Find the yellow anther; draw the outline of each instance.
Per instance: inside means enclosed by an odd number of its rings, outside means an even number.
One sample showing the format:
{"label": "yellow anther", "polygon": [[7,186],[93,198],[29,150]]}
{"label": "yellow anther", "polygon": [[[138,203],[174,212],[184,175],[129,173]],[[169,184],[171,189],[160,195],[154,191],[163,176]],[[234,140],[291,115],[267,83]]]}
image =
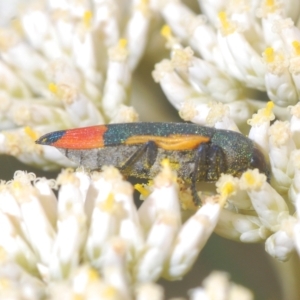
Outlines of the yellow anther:
{"label": "yellow anther", "polygon": [[149,5],[149,0],[141,0],[137,3],[136,8],[136,9],[140,11],[146,18],[146,16],[150,17],[151,13],[151,9]]}
{"label": "yellow anther", "polygon": [[12,181],[11,187],[15,190],[20,190],[22,186],[21,182],[16,180]]}
{"label": "yellow anther", "polygon": [[269,101],[266,106],[265,108],[262,108],[258,110],[257,114],[254,114],[251,119],[248,120],[247,123],[252,126],[259,124],[260,124],[267,121],[268,122],[272,120],[274,120],[275,116],[273,112],[274,103],[271,101]]}
{"label": "yellow anther", "polygon": [[169,49],[173,49],[174,51],[174,48],[181,48],[181,46],[179,40],[172,35],[172,33],[171,29],[168,25],[164,25],[161,30],[160,32],[162,36],[166,39],[166,47]]}
{"label": "yellow anther", "polygon": [[265,5],[269,7],[273,7],[275,5],[274,0],[266,0],[265,3]]}
{"label": "yellow anther", "polygon": [[166,38],[167,39],[171,37],[172,35],[170,27],[168,25],[164,25],[161,30],[160,32],[162,36]]}
{"label": "yellow anther", "polygon": [[227,27],[229,23],[228,21],[226,12],[222,11],[218,13],[218,16],[220,21],[222,25],[226,27],[226,25]]}
{"label": "yellow anther", "polygon": [[31,139],[35,141],[38,137],[37,133],[30,127],[28,126],[27,125],[24,129],[24,131]]}
{"label": "yellow anther", "polygon": [[268,0],[264,0],[266,1],[262,1],[262,4],[260,10],[261,16],[259,17],[264,17],[264,18],[268,16],[268,14],[279,13],[280,13],[281,7],[281,3],[278,2],[280,1]]}
{"label": "yellow anther", "polygon": [[127,44],[128,43],[126,39],[120,39],[118,43],[119,47],[122,48],[126,48]]}
{"label": "yellow anther", "polygon": [[265,1],[265,5],[267,9],[267,10],[269,13],[273,13],[276,12],[277,8],[278,10],[278,4],[276,4],[274,0],[267,0]]}
{"label": "yellow anther", "polygon": [[72,295],[72,300],[83,300],[84,298],[85,297],[81,294],[76,293]]}
{"label": "yellow anther", "polygon": [[300,54],[300,45],[299,41],[293,41],[292,44],[293,47],[296,55],[299,56]]}
{"label": "yellow anther", "polygon": [[264,54],[265,60],[267,63],[271,63],[274,62],[275,58],[275,54],[273,48],[271,47],[269,47],[265,49]]}
{"label": "yellow anther", "polygon": [[221,192],[222,196],[228,197],[230,195],[235,191],[235,186],[231,183],[233,182],[227,182],[223,187]]}
{"label": "yellow anther", "polygon": [[245,172],[243,175],[243,177],[246,181],[249,186],[253,186],[255,182],[255,178],[252,173],[253,172]]}
{"label": "yellow anther", "polygon": [[92,269],[89,269],[88,273],[88,277],[90,282],[94,282],[98,280],[99,278],[99,274],[94,268],[90,268]]}
{"label": "yellow anther", "polygon": [[139,184],[135,184],[134,187],[144,198],[148,197],[150,193],[149,190],[148,190],[143,186],[145,185]]}
{"label": "yellow anther", "polygon": [[115,298],[118,293],[115,287],[111,286],[110,286],[106,288],[102,291],[101,296],[104,296],[99,298],[107,299],[111,299]]}
{"label": "yellow anther", "polygon": [[221,25],[221,29],[222,33],[226,35],[229,34],[233,33],[235,30],[235,28],[232,23],[228,20],[226,12],[222,11],[218,13],[218,17]]}
{"label": "yellow anther", "polygon": [[86,27],[90,27],[91,23],[92,16],[92,12],[88,10],[89,11],[85,11],[83,17],[83,22]]}
{"label": "yellow anther", "polygon": [[258,169],[253,169],[255,170],[249,170],[244,173],[243,174],[240,179],[240,188],[243,190],[260,190],[265,182],[267,178],[266,178],[265,174],[263,174],[259,173]]}
{"label": "yellow anther", "polygon": [[114,206],[115,200],[114,202],[114,197],[112,193],[109,193],[109,194],[106,200],[102,203],[101,202],[101,207],[104,211],[111,212]]}
{"label": "yellow anther", "polygon": [[264,110],[263,111],[264,116],[269,117],[272,113],[273,115],[274,102],[272,101],[268,101],[266,106]]}
{"label": "yellow anther", "polygon": [[161,162],[162,167],[169,167],[170,165],[170,161],[166,158],[164,158]]}
{"label": "yellow anther", "polygon": [[222,174],[217,183],[216,182],[217,191],[222,197],[226,199],[230,196],[234,195],[236,192],[238,183],[236,178],[235,178],[230,175]]}
{"label": "yellow anther", "polygon": [[57,85],[53,83],[49,83],[48,86],[49,91],[53,93],[53,94],[57,94],[58,90],[58,89]]}
{"label": "yellow anther", "polygon": [[115,61],[119,61],[119,62],[123,61],[127,58],[128,54],[127,45],[127,40],[125,39],[119,39],[118,44],[110,48],[109,49],[108,53],[109,57],[110,60]]}

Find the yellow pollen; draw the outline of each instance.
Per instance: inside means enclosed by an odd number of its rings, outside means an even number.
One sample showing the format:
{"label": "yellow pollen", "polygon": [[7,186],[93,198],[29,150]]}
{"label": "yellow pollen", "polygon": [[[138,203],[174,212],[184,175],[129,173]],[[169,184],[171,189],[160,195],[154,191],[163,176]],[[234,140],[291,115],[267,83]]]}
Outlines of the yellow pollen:
{"label": "yellow pollen", "polygon": [[15,180],[14,182],[13,180],[11,187],[12,185],[12,188],[16,190],[20,190],[22,186],[20,182]]}
{"label": "yellow pollen", "polygon": [[35,141],[38,137],[37,133],[30,127],[28,126],[27,125],[24,129],[25,133],[33,140]]}
{"label": "yellow pollen", "polygon": [[141,184],[135,184],[134,187],[142,196],[146,198],[151,193]]}
{"label": "yellow pollen", "polygon": [[114,204],[114,198],[112,193],[109,193],[109,194],[106,200],[101,204],[101,208],[105,211],[109,212],[112,211]]}
{"label": "yellow pollen", "polygon": [[127,40],[125,39],[120,39],[118,43],[119,47],[122,48],[126,48],[127,44]]}
{"label": "yellow pollen", "polygon": [[269,7],[273,7],[274,5],[274,0],[266,0],[265,5]]}
{"label": "yellow pollen", "polygon": [[173,183],[177,182],[177,177],[176,173],[172,171],[170,161],[166,158],[162,160],[161,163],[162,168],[160,173],[155,177],[154,181],[154,185],[157,187],[168,185],[171,183]]}
{"label": "yellow pollen", "polygon": [[232,23],[228,20],[226,12],[222,11],[218,13],[218,17],[221,24],[221,27],[223,34],[229,34],[234,32],[235,30],[235,29]]}
{"label": "yellow pollen", "polygon": [[[116,289],[112,286],[108,287],[104,289],[102,294],[101,294],[103,297],[103,299],[111,299],[115,298],[117,293]],[[102,298],[101,296],[100,298]]]}
{"label": "yellow pollen", "polygon": [[265,3],[265,5],[270,13],[275,12],[278,6],[274,1],[275,0],[266,0]]}
{"label": "yellow pollen", "polygon": [[99,279],[99,275],[97,271],[95,269],[91,268],[90,270],[89,268],[88,275],[89,281],[94,282],[98,280]]}
{"label": "yellow pollen", "polygon": [[276,11],[278,11],[280,7],[280,4],[276,2],[278,2],[279,1],[269,0],[264,0],[266,1],[262,1],[262,5],[261,7],[263,8],[265,16],[266,15],[270,13],[273,14],[271,13],[276,13]]}
{"label": "yellow pollen", "polygon": [[249,170],[244,173],[243,174],[240,179],[239,181],[239,185],[242,190],[255,191],[253,190],[257,191],[261,190],[267,179],[265,174],[263,174],[259,173],[258,169],[253,169],[255,170]]}
{"label": "yellow pollen", "polygon": [[253,186],[255,182],[255,178],[251,172],[245,172],[243,177],[245,178],[249,186]]}
{"label": "yellow pollen", "polygon": [[172,36],[170,27],[168,25],[164,25],[161,30],[160,32],[162,36],[166,38],[167,39],[168,39]]}
{"label": "yellow pollen", "polygon": [[269,63],[270,63],[274,62],[275,58],[275,56],[274,51],[272,47],[269,47],[265,49],[264,53],[266,62]]}
{"label": "yellow pollen", "polygon": [[57,85],[53,83],[49,83],[48,87],[49,91],[53,93],[53,94],[57,94],[58,90],[58,89]]}
{"label": "yellow pollen", "polygon": [[0,280],[0,293],[1,295],[3,291],[3,295],[6,290],[8,291],[11,287],[12,288],[9,281],[7,279],[3,278],[1,279]]}
{"label": "yellow pollen", "polygon": [[228,22],[226,13],[223,11],[222,11],[218,13],[219,20],[220,20],[223,26],[227,26],[229,24]]}
{"label": "yellow pollen", "polygon": [[225,196],[226,197],[232,194],[235,190],[234,186],[231,182],[227,182],[223,187],[221,192],[222,196]]}
{"label": "yellow pollen", "polygon": [[84,298],[84,296],[80,294],[76,293],[74,294],[73,295],[72,300],[83,300]]}
{"label": "yellow pollen", "polygon": [[266,106],[265,108],[262,108],[258,110],[257,114],[254,114],[252,118],[247,121],[248,124],[252,126],[259,124],[261,124],[265,122],[270,122],[268,121],[274,120],[275,116],[274,117],[273,111],[274,103],[271,101],[269,101]]}
{"label": "yellow pollen", "polygon": [[292,44],[293,47],[296,55],[299,56],[300,54],[300,45],[299,41],[293,41]]}
{"label": "yellow pollen", "polygon": [[264,111],[264,115],[268,117],[273,113],[274,103],[272,101],[268,101],[266,107]]}
{"label": "yellow pollen", "polygon": [[91,23],[92,16],[92,12],[88,10],[89,11],[85,11],[83,17],[83,22],[86,27],[90,27]]}
{"label": "yellow pollen", "polygon": [[169,159],[166,158],[161,161],[161,166],[164,167],[170,167],[170,163]]}

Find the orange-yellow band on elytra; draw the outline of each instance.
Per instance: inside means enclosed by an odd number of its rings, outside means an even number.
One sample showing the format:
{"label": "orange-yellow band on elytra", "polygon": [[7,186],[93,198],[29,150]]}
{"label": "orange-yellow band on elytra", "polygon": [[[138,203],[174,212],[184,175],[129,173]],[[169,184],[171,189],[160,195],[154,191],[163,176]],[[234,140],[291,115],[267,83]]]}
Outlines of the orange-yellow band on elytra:
{"label": "orange-yellow band on elytra", "polygon": [[133,144],[141,144],[145,143],[149,141],[153,141],[159,147],[166,150],[191,150],[197,148],[201,143],[205,143],[210,141],[209,137],[198,135],[179,135],[173,134],[175,135],[170,135],[166,137],[147,135],[138,135],[129,137],[124,143],[128,145]]}

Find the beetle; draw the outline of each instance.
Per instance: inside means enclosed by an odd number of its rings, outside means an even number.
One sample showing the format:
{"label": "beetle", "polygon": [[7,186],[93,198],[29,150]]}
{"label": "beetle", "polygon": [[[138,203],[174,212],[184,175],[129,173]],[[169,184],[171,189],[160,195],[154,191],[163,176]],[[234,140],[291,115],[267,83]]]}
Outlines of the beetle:
{"label": "beetle", "polygon": [[177,175],[191,185],[194,202],[198,207],[201,202],[196,189],[196,183],[200,181],[211,182],[217,181],[223,172],[238,177],[246,170],[256,168],[270,179],[270,168],[263,154],[255,143],[248,138],[237,132],[212,128],[189,123],[167,123],[141,122],[139,123],[126,123],[102,125],[51,132],[39,138],[36,142],[37,144],[54,146],[72,161],[84,166],[92,170],[97,169],[104,165],[112,165],[116,167],[125,175],[148,179],[153,177],[160,171],[160,163],[164,158],[168,158],[172,166],[176,166]]}

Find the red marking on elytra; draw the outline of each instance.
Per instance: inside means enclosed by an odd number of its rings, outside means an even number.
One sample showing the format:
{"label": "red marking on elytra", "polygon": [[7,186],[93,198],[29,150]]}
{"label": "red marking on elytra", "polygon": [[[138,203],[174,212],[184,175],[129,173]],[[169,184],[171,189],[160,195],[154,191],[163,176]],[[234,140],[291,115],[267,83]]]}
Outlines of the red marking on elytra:
{"label": "red marking on elytra", "polygon": [[58,140],[51,145],[59,148],[72,149],[85,149],[102,148],[104,145],[104,140],[103,136],[105,132],[109,129],[104,125],[99,125],[97,126],[93,126],[89,127],[66,130],[64,135]]}

